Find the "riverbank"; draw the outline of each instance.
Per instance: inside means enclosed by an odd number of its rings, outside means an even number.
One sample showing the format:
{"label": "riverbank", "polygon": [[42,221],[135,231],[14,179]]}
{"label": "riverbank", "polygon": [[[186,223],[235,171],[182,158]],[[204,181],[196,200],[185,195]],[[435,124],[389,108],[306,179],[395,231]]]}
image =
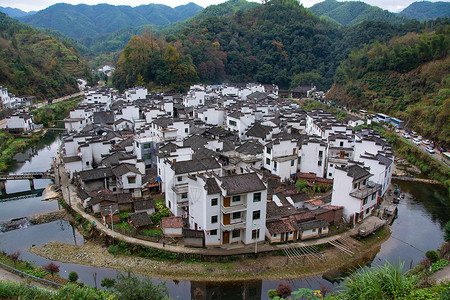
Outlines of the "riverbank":
{"label": "riverbank", "polygon": [[28,251],[52,260],[67,263],[79,264],[91,266],[112,268],[121,271],[131,270],[133,273],[175,280],[228,281],[257,279],[278,280],[285,280],[306,277],[321,274],[334,269],[363,265],[371,261],[379,250],[382,243],[390,237],[390,227],[383,227],[380,231],[361,241],[360,246],[352,257],[334,247],[328,246],[323,250],[323,260],[316,259],[308,260],[298,264],[293,262],[286,256],[263,255],[253,258],[236,259],[232,257],[225,257],[219,262],[207,262],[191,260],[159,260],[127,255],[114,255],[108,252],[107,248],[90,240],[82,246],[71,245],[58,242],[51,242],[41,247],[33,247]]}
{"label": "riverbank", "polygon": [[0,172],[5,172],[13,159],[13,158],[17,153],[22,152],[31,147],[41,139],[43,135],[47,132],[47,129],[36,130],[33,134],[25,135],[20,135],[20,137],[16,135],[10,134],[9,132],[5,131],[0,132]]}

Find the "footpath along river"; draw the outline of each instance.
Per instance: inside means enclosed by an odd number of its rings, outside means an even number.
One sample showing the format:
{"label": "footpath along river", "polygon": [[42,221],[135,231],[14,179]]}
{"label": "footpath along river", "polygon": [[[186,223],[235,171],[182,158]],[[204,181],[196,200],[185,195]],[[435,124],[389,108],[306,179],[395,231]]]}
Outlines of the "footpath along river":
{"label": "footpath along river", "polygon": [[[442,227],[450,218],[450,201],[447,191],[439,185],[396,180],[392,183],[398,184],[402,191],[407,194],[404,200],[399,204],[399,215],[392,225],[392,236],[383,244],[371,264],[379,264],[387,261],[394,263],[405,261],[405,267],[415,266],[423,257],[426,250],[438,248],[443,241]],[[84,239],[69,222],[61,220],[50,223],[30,226],[26,224],[20,229],[4,232],[0,231],[0,248],[8,253],[15,251],[21,251],[21,259],[32,261],[38,265],[48,264],[50,260],[29,252],[28,249],[34,245],[39,247],[51,241],[57,241],[69,244],[84,245]],[[171,297],[175,299],[192,299],[193,292],[197,287],[205,290],[208,296],[215,295],[214,299],[236,299],[243,298],[244,293],[246,299],[267,299],[267,290],[276,288],[279,280],[251,280],[231,282],[217,282],[183,281],[154,278],[155,282],[166,281]],[[12,219],[58,210],[58,205],[56,201],[41,201],[42,197],[34,191],[30,191],[28,180],[24,181],[9,181],[6,185],[7,195],[0,195],[0,223]],[[24,172],[43,171],[49,169],[52,159],[56,156],[61,141],[59,132],[49,131],[37,145],[25,153],[16,156],[16,161],[8,172],[20,174]],[[95,273],[98,287],[103,278],[110,277],[114,278],[117,270],[106,268],[102,268],[57,262],[60,267],[60,275],[67,278],[69,272],[73,270],[79,274],[80,280],[91,286],[95,286],[94,277]],[[331,287],[336,286],[336,282],[328,282],[322,275],[303,278],[286,281],[295,289],[303,287],[315,289],[319,289],[321,284]],[[49,184],[51,180],[37,180],[34,187],[39,191]],[[330,272],[341,276],[343,272]],[[15,200],[11,200],[11,195],[16,196]],[[30,198],[18,197],[26,195]]]}

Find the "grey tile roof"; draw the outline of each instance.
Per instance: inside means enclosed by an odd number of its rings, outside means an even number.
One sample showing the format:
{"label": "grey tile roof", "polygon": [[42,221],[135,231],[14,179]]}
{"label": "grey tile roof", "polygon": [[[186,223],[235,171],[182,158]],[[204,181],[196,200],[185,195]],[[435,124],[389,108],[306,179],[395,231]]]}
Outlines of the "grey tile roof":
{"label": "grey tile roof", "polygon": [[217,183],[218,182],[214,179],[216,178],[207,178],[206,181],[205,190],[206,188],[207,192],[208,195],[221,193],[221,189]]}
{"label": "grey tile roof", "polygon": [[110,167],[103,167],[105,168],[100,168],[89,170],[81,171],[78,173],[81,180],[85,181],[84,182],[96,180],[100,179],[104,179],[106,174],[106,178],[114,176]]}
{"label": "grey tile roof", "polygon": [[151,122],[163,128],[167,128],[169,126],[173,124],[173,120],[172,118],[163,117],[156,119]]}
{"label": "grey tile roof", "polygon": [[184,140],[183,145],[184,146],[188,146],[195,150],[200,148],[207,144],[208,140],[208,139],[198,135],[193,135]]}
{"label": "grey tile roof", "polygon": [[118,177],[130,172],[137,174],[141,174],[141,172],[135,167],[137,166],[127,163],[122,163],[116,167],[112,168],[112,173],[117,177]]}
{"label": "grey tile roof", "polygon": [[110,111],[101,111],[99,112],[94,112],[93,117],[94,124],[103,124],[112,125],[114,122],[114,112]]}
{"label": "grey tile roof", "polygon": [[301,192],[290,196],[293,202],[296,203],[302,202],[306,201],[310,199],[308,195],[304,192]]}
{"label": "grey tile roof", "polygon": [[152,199],[148,199],[150,200],[138,200],[134,201],[134,207],[135,211],[137,210],[141,210],[154,209],[155,207],[155,201]]}
{"label": "grey tile roof", "polygon": [[353,165],[349,167],[348,166],[347,174],[348,176],[353,178],[353,181],[355,181],[364,177],[368,176],[370,177],[371,175],[372,174],[363,168],[357,165]]}
{"label": "grey tile roof", "polygon": [[63,159],[64,163],[68,163],[80,161],[82,160],[81,157],[77,156],[72,156],[70,157],[63,157]]}
{"label": "grey tile roof", "polygon": [[135,156],[122,152],[116,152],[108,156],[102,160],[102,164],[106,166],[115,166],[119,164],[121,162],[119,161],[136,158]]}
{"label": "grey tile roof", "polygon": [[223,177],[221,179],[221,187],[227,191],[227,195],[236,195],[264,190],[267,188],[260,179],[256,173],[247,173],[245,174],[240,174]]}
{"label": "grey tile roof", "polygon": [[149,216],[146,212],[141,212],[137,213],[134,213],[129,215],[130,218],[133,225],[138,228],[141,227],[148,226],[152,224],[151,220]]}
{"label": "grey tile roof", "polygon": [[261,138],[266,138],[267,135],[272,131],[272,127],[267,126],[259,124],[256,124],[250,128],[246,133],[247,136],[251,136]]}
{"label": "grey tile roof", "polygon": [[236,149],[237,152],[244,154],[253,155],[262,154],[264,149],[264,147],[262,144],[257,141],[250,140],[248,141],[247,141]]}
{"label": "grey tile roof", "polygon": [[320,228],[328,226],[329,224],[326,220],[320,219],[317,219],[309,221],[298,223],[298,225],[301,230],[310,230],[316,228]]}
{"label": "grey tile roof", "polygon": [[172,169],[174,169],[176,175],[177,174],[182,174],[199,172],[204,171],[209,171],[214,169],[218,169],[221,167],[220,166],[217,161],[213,158],[203,158],[205,159],[196,160],[182,161],[173,163]]}

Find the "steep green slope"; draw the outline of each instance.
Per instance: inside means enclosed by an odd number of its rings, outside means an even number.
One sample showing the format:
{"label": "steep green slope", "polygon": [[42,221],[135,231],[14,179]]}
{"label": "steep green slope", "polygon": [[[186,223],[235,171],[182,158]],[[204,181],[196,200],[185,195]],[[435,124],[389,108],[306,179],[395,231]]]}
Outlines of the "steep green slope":
{"label": "steep green slope", "polygon": [[415,2],[411,4],[407,7],[401,12],[398,14],[406,17],[419,20],[421,21],[433,19],[437,18],[450,17],[450,2],[437,2],[421,1],[419,2]]}
{"label": "steep green slope", "polygon": [[400,24],[406,22],[407,18],[400,16],[378,7],[369,5],[363,2],[355,1],[349,1],[339,2],[335,0],[327,0],[311,7],[310,10],[318,16],[333,20],[339,24],[346,26],[352,26],[368,20],[378,20],[385,21],[392,24]]}
{"label": "steep green slope", "polygon": [[184,29],[184,27],[189,26],[196,22],[200,22],[205,19],[209,17],[218,17],[230,15],[236,12],[242,10],[246,10],[260,5],[254,2],[249,2],[245,0],[229,0],[223,3],[215,5],[210,5],[200,12],[192,17],[186,20],[165,26],[160,30],[166,34],[171,34],[178,33]]}
{"label": "steep green slope", "polygon": [[[351,48],[378,40],[384,41],[402,32],[407,32],[421,26],[417,21],[407,26],[394,26],[381,21],[365,21],[353,27],[340,27],[331,22],[320,19],[294,0],[273,0],[264,5],[259,5],[251,9],[238,11],[231,15],[220,17],[208,17],[185,28],[178,34],[161,36],[161,40],[174,46],[195,68],[196,73],[202,82],[213,83],[226,81],[237,82],[277,83],[281,88],[289,88],[307,81],[311,85],[311,80],[320,88],[330,88],[336,68],[341,60],[345,58]],[[133,72],[132,67],[135,63],[136,54],[130,55],[134,52],[124,51],[115,75],[115,82],[118,88],[122,89],[136,83],[138,74]],[[145,76],[142,70],[143,81],[148,84],[158,86],[164,82],[161,77]],[[140,63],[156,72],[161,66],[144,57]],[[139,43],[134,41],[133,48],[139,48]]]}
{"label": "steep green slope", "polygon": [[134,7],[122,5],[116,6],[107,4],[89,5],[82,4],[74,5],[60,3],[51,6],[32,15],[20,18],[21,21],[33,26],[43,28],[49,28],[59,31],[68,36],[76,38],[91,37],[100,34],[111,33],[119,29],[127,27],[135,27],[149,24],[164,25],[186,19],[201,11],[203,8],[193,3],[190,3],[178,8],[172,8],[166,5],[158,4],[151,4]]}
{"label": "steep green slope", "polygon": [[386,44],[375,43],[368,47],[353,51],[349,56],[339,67],[336,73],[336,80],[327,97],[335,100],[339,103],[354,108],[363,108],[397,117],[403,120],[411,127],[419,131],[428,138],[434,139],[450,145],[450,57],[448,56],[450,48],[450,38],[449,25],[445,24],[438,31],[430,33],[409,33],[401,37],[395,37]]}
{"label": "steep green slope", "polygon": [[83,59],[74,48],[67,44],[67,46],[57,40],[11,18],[0,12],[0,82],[2,86],[7,86],[9,91],[17,95],[27,94],[36,96],[40,99],[49,99],[55,97],[72,93],[77,90],[76,79],[81,77],[91,81],[92,77],[91,71]]}

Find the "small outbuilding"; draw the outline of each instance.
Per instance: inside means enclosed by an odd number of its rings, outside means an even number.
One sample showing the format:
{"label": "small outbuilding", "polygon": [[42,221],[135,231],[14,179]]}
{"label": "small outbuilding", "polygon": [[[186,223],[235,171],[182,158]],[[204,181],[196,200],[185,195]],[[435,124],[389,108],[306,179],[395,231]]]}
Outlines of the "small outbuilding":
{"label": "small outbuilding", "polygon": [[130,219],[130,225],[134,227],[137,230],[141,230],[146,228],[152,224],[151,220],[149,216],[146,212],[140,212],[138,213],[134,213],[129,215]]}
{"label": "small outbuilding", "polygon": [[162,226],[163,234],[168,236],[175,237],[181,237],[182,235],[183,221],[181,217],[175,216],[171,216],[173,217],[168,217],[162,218]]}

